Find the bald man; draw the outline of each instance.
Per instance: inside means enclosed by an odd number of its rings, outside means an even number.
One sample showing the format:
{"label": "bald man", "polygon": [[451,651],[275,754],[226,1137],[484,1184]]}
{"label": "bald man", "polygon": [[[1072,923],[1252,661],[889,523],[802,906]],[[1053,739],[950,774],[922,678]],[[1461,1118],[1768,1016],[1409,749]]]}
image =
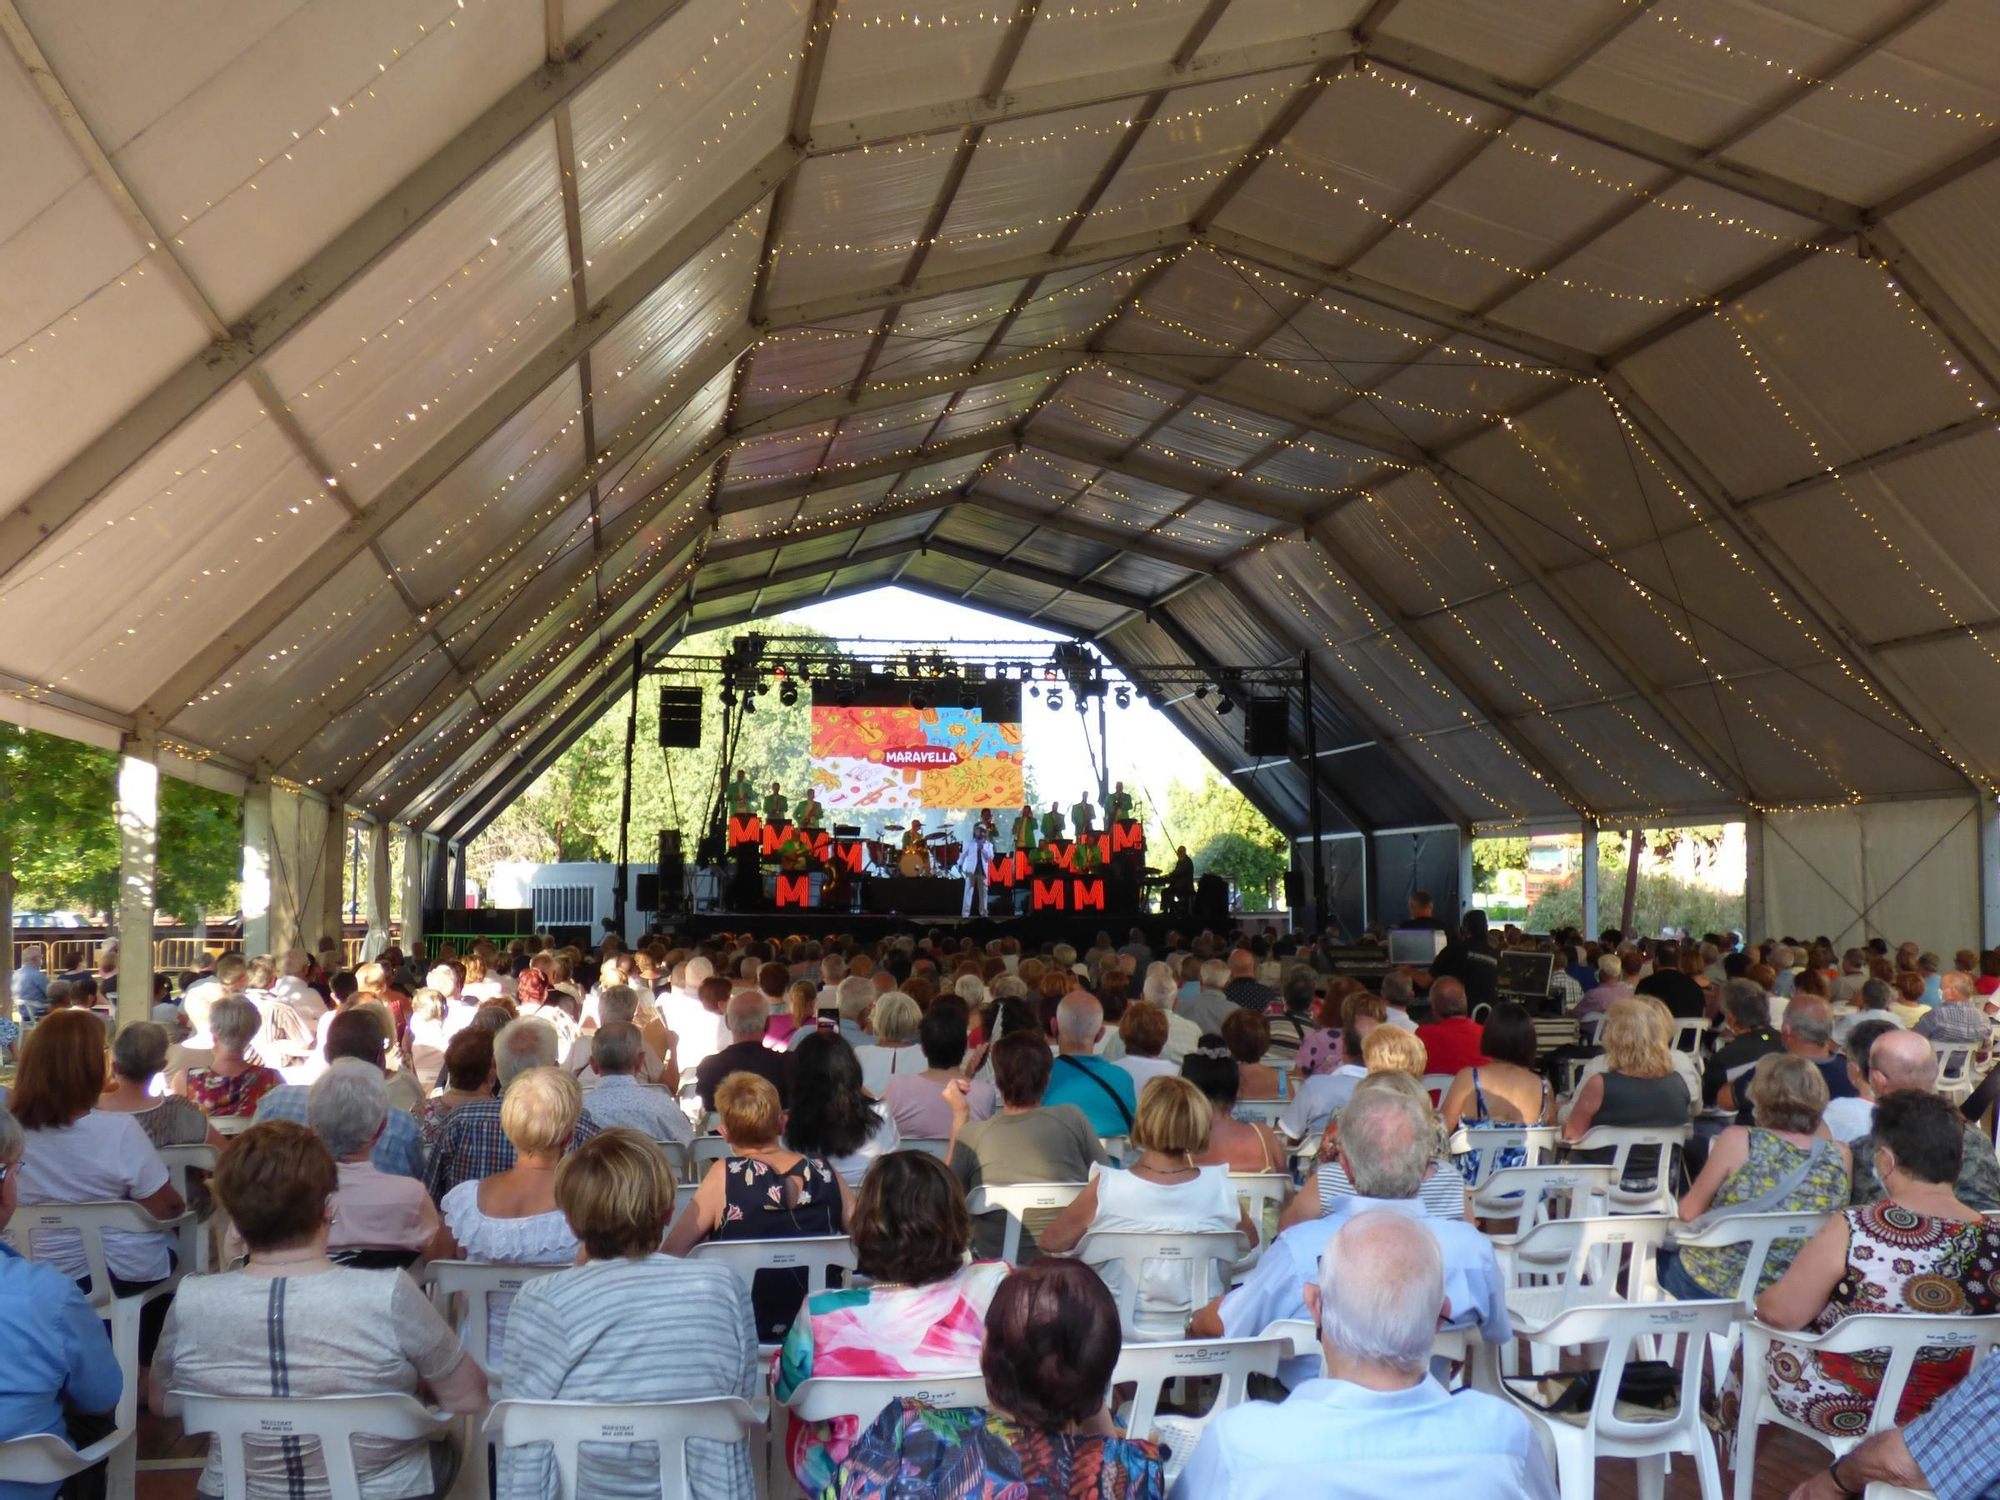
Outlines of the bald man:
{"label": "bald man", "polygon": [[[1899,1030],[1877,1037],[1869,1053],[1869,1085],[1878,1100],[1890,1093],[1904,1090],[1935,1091],[1938,1064],[1928,1041],[1912,1032]],[[1966,1123],[1963,1159],[1955,1190],[1960,1202],[1986,1213],[2000,1212],[2000,1158],[1996,1158],[1994,1142],[1975,1123]],[[1876,1201],[1884,1195],[1875,1167],[1876,1143],[1872,1132],[1853,1141],[1852,1202],[1858,1206]]]}

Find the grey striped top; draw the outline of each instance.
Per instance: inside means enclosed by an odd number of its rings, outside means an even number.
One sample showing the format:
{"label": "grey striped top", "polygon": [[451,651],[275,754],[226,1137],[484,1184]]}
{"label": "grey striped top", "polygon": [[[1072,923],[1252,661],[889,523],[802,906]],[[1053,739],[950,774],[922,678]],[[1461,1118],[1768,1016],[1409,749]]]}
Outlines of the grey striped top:
{"label": "grey striped top", "polygon": [[[629,1402],[734,1395],[753,1398],[762,1394],[749,1290],[725,1267],[656,1255],[640,1261],[595,1262],[539,1278],[523,1289],[512,1305],[504,1353],[502,1396],[511,1399]],[[594,1500],[659,1500],[660,1478],[655,1444],[584,1444],[579,1475],[580,1491]],[[695,1500],[756,1500],[749,1455],[745,1447],[698,1440],[688,1445],[689,1481]],[[556,1494],[555,1469],[548,1448],[539,1445],[504,1450],[499,1469],[499,1500],[543,1500]]]}

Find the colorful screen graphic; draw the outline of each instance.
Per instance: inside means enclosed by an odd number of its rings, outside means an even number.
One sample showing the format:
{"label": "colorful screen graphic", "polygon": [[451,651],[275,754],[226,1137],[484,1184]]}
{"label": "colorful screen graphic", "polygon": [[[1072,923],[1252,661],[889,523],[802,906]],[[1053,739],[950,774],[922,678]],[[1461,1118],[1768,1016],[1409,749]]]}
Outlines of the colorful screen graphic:
{"label": "colorful screen graphic", "polygon": [[1018,684],[987,684],[977,707],[939,706],[911,709],[904,693],[869,694],[882,701],[836,705],[816,694],[811,713],[812,782],[820,801],[830,809],[899,810],[1018,808],[1023,800],[1023,769]]}

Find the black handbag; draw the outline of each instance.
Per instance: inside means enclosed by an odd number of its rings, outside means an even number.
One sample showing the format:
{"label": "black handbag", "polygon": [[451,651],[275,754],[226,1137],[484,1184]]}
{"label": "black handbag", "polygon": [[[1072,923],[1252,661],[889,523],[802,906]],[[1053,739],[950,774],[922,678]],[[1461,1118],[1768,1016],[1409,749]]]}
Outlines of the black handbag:
{"label": "black handbag", "polygon": [[[1672,1364],[1658,1359],[1629,1360],[1623,1371],[1617,1395],[1618,1402],[1652,1410],[1670,1411],[1678,1404],[1681,1376]],[[1580,1418],[1588,1415],[1595,1401],[1602,1371],[1588,1370],[1569,1376],[1567,1385],[1553,1401],[1544,1402],[1520,1388],[1522,1383],[1510,1382],[1510,1389],[1523,1400],[1551,1416]],[[1529,1389],[1552,1383],[1547,1377]]]}

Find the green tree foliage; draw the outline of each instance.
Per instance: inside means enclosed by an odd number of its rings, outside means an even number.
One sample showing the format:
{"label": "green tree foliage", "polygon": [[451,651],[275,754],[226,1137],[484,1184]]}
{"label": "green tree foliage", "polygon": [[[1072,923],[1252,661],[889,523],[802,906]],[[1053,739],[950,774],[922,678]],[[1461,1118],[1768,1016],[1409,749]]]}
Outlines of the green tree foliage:
{"label": "green tree foliage", "polygon": [[[1742,931],[1746,922],[1744,893],[1681,878],[1674,870],[1642,861],[1635,894],[1633,928],[1637,934],[1656,934],[1667,928],[1684,928],[1692,933]],[[1625,834],[1606,829],[1599,837],[1599,920],[1602,927],[1617,927],[1623,903],[1629,847]],[[1582,926],[1581,879],[1573,879],[1545,889],[1530,909],[1524,925],[1532,931],[1549,931],[1562,926]],[[1713,853],[1722,843],[1723,829],[1717,826],[1642,831],[1646,846],[1656,857],[1666,855],[1682,843],[1693,841],[1699,859]]]}
{"label": "green tree foliage", "polygon": [[[73,909],[109,916],[116,906],[120,851],[114,812],[117,758],[113,752],[13,725],[0,725],[0,881],[11,871],[15,911]],[[162,775],[158,845],[158,910],[163,917],[185,921],[234,908],[240,862],[240,799]]]}
{"label": "green tree foliage", "polygon": [[1192,787],[1176,780],[1168,786],[1164,823],[1155,825],[1150,862],[1164,869],[1170,867],[1174,843],[1187,846],[1198,875],[1213,872],[1236,884],[1245,910],[1271,910],[1282,876],[1289,867],[1289,847],[1284,835],[1274,828],[1235,787],[1210,770]]}
{"label": "green tree foliage", "polygon": [[1483,891],[1494,890],[1501,871],[1521,871],[1525,865],[1529,843],[1526,837],[1488,837],[1474,839],[1472,855],[1475,889]]}
{"label": "green tree foliage", "polygon": [[[656,830],[679,827],[691,848],[710,813],[720,771],[740,765],[762,796],[771,780],[780,782],[794,801],[805,789],[810,762],[809,694],[803,691],[795,707],[783,707],[775,680],[757,700],[757,711],[743,715],[734,763],[722,767],[722,708],[714,676],[651,675],[640,686],[633,766],[629,859],[634,863],[652,863],[657,855]],[[621,699],[475,841],[468,854],[468,873],[483,883],[496,863],[617,859],[628,702]],[[703,692],[701,747],[663,751],[658,742],[659,688],[670,685],[698,686]],[[783,658],[787,642],[807,642],[825,649],[838,643],[811,627],[779,619],[765,621],[757,627],[769,643],[765,658]],[[661,664],[670,668],[675,657],[721,656],[742,627],[686,637]]]}

